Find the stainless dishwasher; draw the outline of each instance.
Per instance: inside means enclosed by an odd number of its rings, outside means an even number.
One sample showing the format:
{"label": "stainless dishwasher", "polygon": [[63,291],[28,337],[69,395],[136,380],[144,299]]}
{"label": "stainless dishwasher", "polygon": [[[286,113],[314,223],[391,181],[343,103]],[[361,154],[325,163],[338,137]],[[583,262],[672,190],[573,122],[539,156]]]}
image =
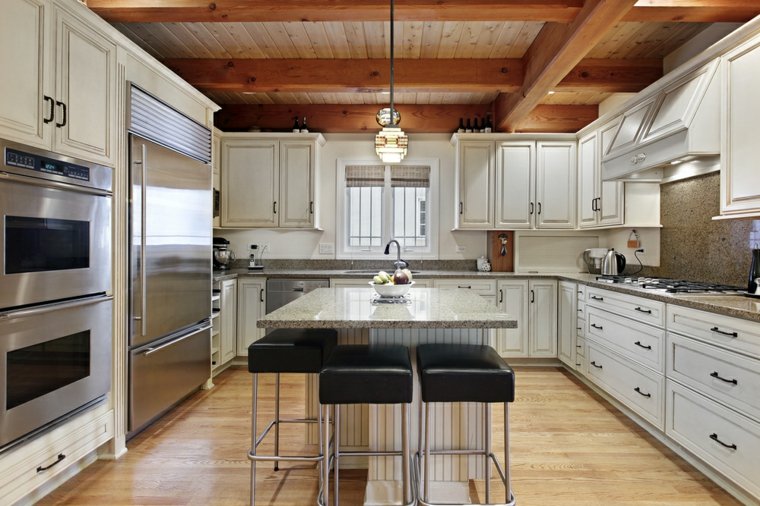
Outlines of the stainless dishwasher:
{"label": "stainless dishwasher", "polygon": [[307,293],[318,288],[325,288],[329,287],[329,279],[267,279],[266,309],[267,314],[293,301]]}

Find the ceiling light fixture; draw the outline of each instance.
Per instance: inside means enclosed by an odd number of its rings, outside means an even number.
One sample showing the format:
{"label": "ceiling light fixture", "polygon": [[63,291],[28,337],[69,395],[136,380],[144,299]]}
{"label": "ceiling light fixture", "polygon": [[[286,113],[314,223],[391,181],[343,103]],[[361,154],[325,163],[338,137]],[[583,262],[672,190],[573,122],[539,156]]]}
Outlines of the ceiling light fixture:
{"label": "ceiling light fixture", "polygon": [[380,109],[376,115],[376,121],[383,129],[375,136],[375,149],[377,154],[384,163],[400,163],[407,154],[408,138],[401,129],[397,126],[400,122],[400,114],[394,107],[394,0],[390,0],[390,106],[386,108]]}

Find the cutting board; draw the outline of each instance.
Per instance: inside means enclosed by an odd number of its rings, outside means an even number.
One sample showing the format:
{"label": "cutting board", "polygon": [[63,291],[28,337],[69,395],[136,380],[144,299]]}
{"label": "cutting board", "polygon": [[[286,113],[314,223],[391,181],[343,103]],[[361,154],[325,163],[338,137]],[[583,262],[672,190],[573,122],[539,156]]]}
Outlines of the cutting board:
{"label": "cutting board", "polygon": [[[514,231],[488,231],[488,257],[491,263],[492,271],[497,272],[514,272]],[[501,235],[506,235],[506,254],[502,256],[501,252],[502,246]]]}

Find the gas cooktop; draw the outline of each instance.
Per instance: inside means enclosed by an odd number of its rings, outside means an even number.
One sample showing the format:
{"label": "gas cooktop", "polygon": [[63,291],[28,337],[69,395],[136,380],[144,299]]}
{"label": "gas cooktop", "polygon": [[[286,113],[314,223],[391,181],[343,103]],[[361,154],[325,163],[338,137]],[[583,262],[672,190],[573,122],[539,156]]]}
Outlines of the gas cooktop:
{"label": "gas cooktop", "polygon": [[653,290],[676,294],[692,294],[741,295],[746,294],[746,288],[728,285],[694,281],[663,278],[642,277],[626,276],[622,275],[616,276],[606,276],[597,276],[597,281],[613,284],[622,284],[647,290]]}

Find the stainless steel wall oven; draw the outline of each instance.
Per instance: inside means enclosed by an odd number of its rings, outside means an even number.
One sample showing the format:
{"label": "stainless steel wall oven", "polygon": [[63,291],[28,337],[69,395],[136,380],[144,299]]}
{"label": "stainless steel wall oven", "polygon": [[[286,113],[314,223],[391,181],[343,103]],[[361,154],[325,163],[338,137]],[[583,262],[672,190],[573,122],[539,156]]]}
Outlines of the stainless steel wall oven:
{"label": "stainless steel wall oven", "polygon": [[0,267],[0,451],[42,430],[55,421],[102,399],[110,390],[113,298],[110,294],[112,245],[111,222],[112,196],[112,169],[0,139],[1,162],[0,167]]}

